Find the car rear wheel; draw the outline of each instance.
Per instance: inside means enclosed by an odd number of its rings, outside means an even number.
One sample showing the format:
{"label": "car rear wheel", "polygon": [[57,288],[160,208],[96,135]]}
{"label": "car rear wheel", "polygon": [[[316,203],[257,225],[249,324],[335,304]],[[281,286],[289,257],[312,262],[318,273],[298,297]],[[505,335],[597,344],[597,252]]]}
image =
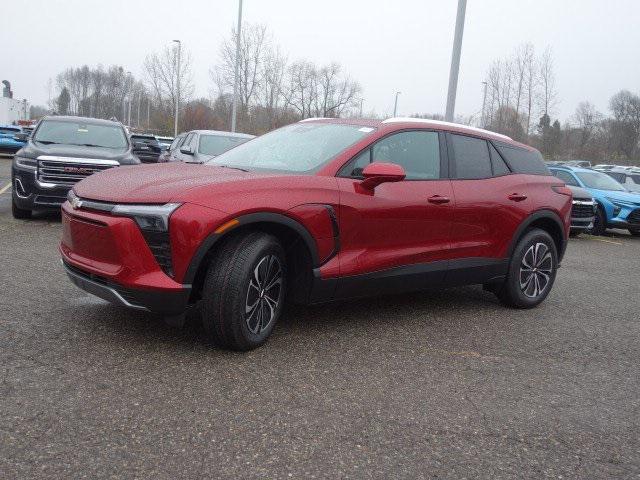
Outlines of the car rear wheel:
{"label": "car rear wheel", "polygon": [[210,264],[204,283],[202,294],[202,319],[205,332],[212,341],[220,347],[244,351],[253,349],[263,344],[270,335],[282,312],[285,297],[286,279],[286,264],[284,250],[276,238],[263,232],[254,232],[242,235],[235,235],[229,238],[220,246]]}
{"label": "car rear wheel", "polygon": [[516,308],[533,308],[542,302],[548,295],[553,285],[556,274],[558,261],[556,245],[551,237],[546,231],[539,229],[532,229],[521,238],[514,250],[509,266],[509,270],[504,283],[496,293],[500,301],[505,305]]}
{"label": "car rear wheel", "polygon": [[605,213],[602,207],[598,207],[595,216],[593,226],[589,232],[590,234],[598,236],[605,234],[606,226],[607,222]]}
{"label": "car rear wheel", "polygon": [[16,204],[14,200],[12,198],[12,212],[13,218],[18,219],[30,219],[32,216],[32,212],[31,210],[23,209],[19,208]]}

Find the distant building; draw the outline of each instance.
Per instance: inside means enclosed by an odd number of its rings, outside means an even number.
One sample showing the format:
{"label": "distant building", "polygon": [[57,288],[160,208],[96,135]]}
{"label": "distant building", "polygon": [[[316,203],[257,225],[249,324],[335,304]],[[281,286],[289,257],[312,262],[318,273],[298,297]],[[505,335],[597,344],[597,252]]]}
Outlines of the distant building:
{"label": "distant building", "polygon": [[2,83],[3,84],[2,95],[0,98],[0,125],[7,124],[16,124],[20,121],[29,120],[29,105],[26,99],[22,100],[15,99],[14,100],[10,82],[3,80]]}

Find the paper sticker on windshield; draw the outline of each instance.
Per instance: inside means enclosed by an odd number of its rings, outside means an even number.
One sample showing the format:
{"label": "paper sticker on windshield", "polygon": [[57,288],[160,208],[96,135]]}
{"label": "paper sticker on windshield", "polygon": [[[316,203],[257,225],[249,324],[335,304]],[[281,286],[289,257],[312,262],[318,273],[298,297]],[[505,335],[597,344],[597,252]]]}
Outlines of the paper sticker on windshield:
{"label": "paper sticker on windshield", "polygon": [[89,130],[85,127],[87,126],[79,126],[77,131],[80,133],[87,133],[88,131]]}
{"label": "paper sticker on windshield", "polygon": [[374,130],[374,128],[368,127],[363,127],[359,129],[360,132],[369,133]]}

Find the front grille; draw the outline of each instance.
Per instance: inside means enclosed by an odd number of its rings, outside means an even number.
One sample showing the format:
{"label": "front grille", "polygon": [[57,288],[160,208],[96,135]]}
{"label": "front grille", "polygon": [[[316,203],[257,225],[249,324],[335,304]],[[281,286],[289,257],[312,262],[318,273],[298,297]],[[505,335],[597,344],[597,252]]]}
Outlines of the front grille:
{"label": "front grille", "polygon": [[173,268],[170,243],[169,234],[168,232],[159,232],[146,230],[142,230],[143,235],[151,251],[162,270],[169,276],[173,276]]}
{"label": "front grille", "polygon": [[53,157],[43,156],[38,158],[37,180],[41,183],[45,183],[57,185],[70,186],[87,177],[93,174],[113,167],[118,166],[118,162],[110,160],[63,158],[65,157]]}
{"label": "front grille", "polygon": [[636,224],[640,224],[640,209],[635,209],[628,215],[627,220],[629,223]]}
{"label": "front grille", "polygon": [[588,218],[594,216],[594,208],[592,204],[587,204],[573,203],[572,208],[572,212],[571,214],[572,218]]}

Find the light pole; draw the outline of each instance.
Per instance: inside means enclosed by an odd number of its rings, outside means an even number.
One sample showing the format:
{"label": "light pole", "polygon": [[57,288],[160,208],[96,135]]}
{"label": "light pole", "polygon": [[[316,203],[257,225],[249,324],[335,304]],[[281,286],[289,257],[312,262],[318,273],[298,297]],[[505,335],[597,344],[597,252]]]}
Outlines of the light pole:
{"label": "light pole", "polygon": [[131,126],[131,94],[129,91],[130,86],[131,82],[131,72],[127,71],[127,83],[128,103],[128,109],[127,122],[128,126]]}
{"label": "light pole", "polygon": [[483,86],[483,102],[482,106],[481,123],[481,127],[483,128],[485,127],[486,119],[485,121],[486,105],[487,84],[486,80],[482,82]]}
{"label": "light pole", "polygon": [[237,110],[239,83],[240,44],[241,38],[242,12],[242,0],[239,0],[238,23],[236,33],[236,43],[235,66],[234,78],[233,101],[232,109],[231,130],[232,132],[236,132]]}
{"label": "light pole", "polygon": [[398,114],[397,113],[398,97],[401,92],[397,91],[395,95],[394,109],[393,113],[393,117],[394,117]]}
{"label": "light pole", "polygon": [[453,121],[454,114],[459,68],[465,15],[466,7],[466,0],[458,0],[458,6],[456,19],[454,39],[451,62],[448,90],[445,118],[446,121]]}
{"label": "light pole", "polygon": [[180,87],[180,68],[181,40],[173,40],[173,42],[177,43],[177,53],[176,76],[176,87],[175,108],[174,131],[174,138],[178,133],[179,109]]}

